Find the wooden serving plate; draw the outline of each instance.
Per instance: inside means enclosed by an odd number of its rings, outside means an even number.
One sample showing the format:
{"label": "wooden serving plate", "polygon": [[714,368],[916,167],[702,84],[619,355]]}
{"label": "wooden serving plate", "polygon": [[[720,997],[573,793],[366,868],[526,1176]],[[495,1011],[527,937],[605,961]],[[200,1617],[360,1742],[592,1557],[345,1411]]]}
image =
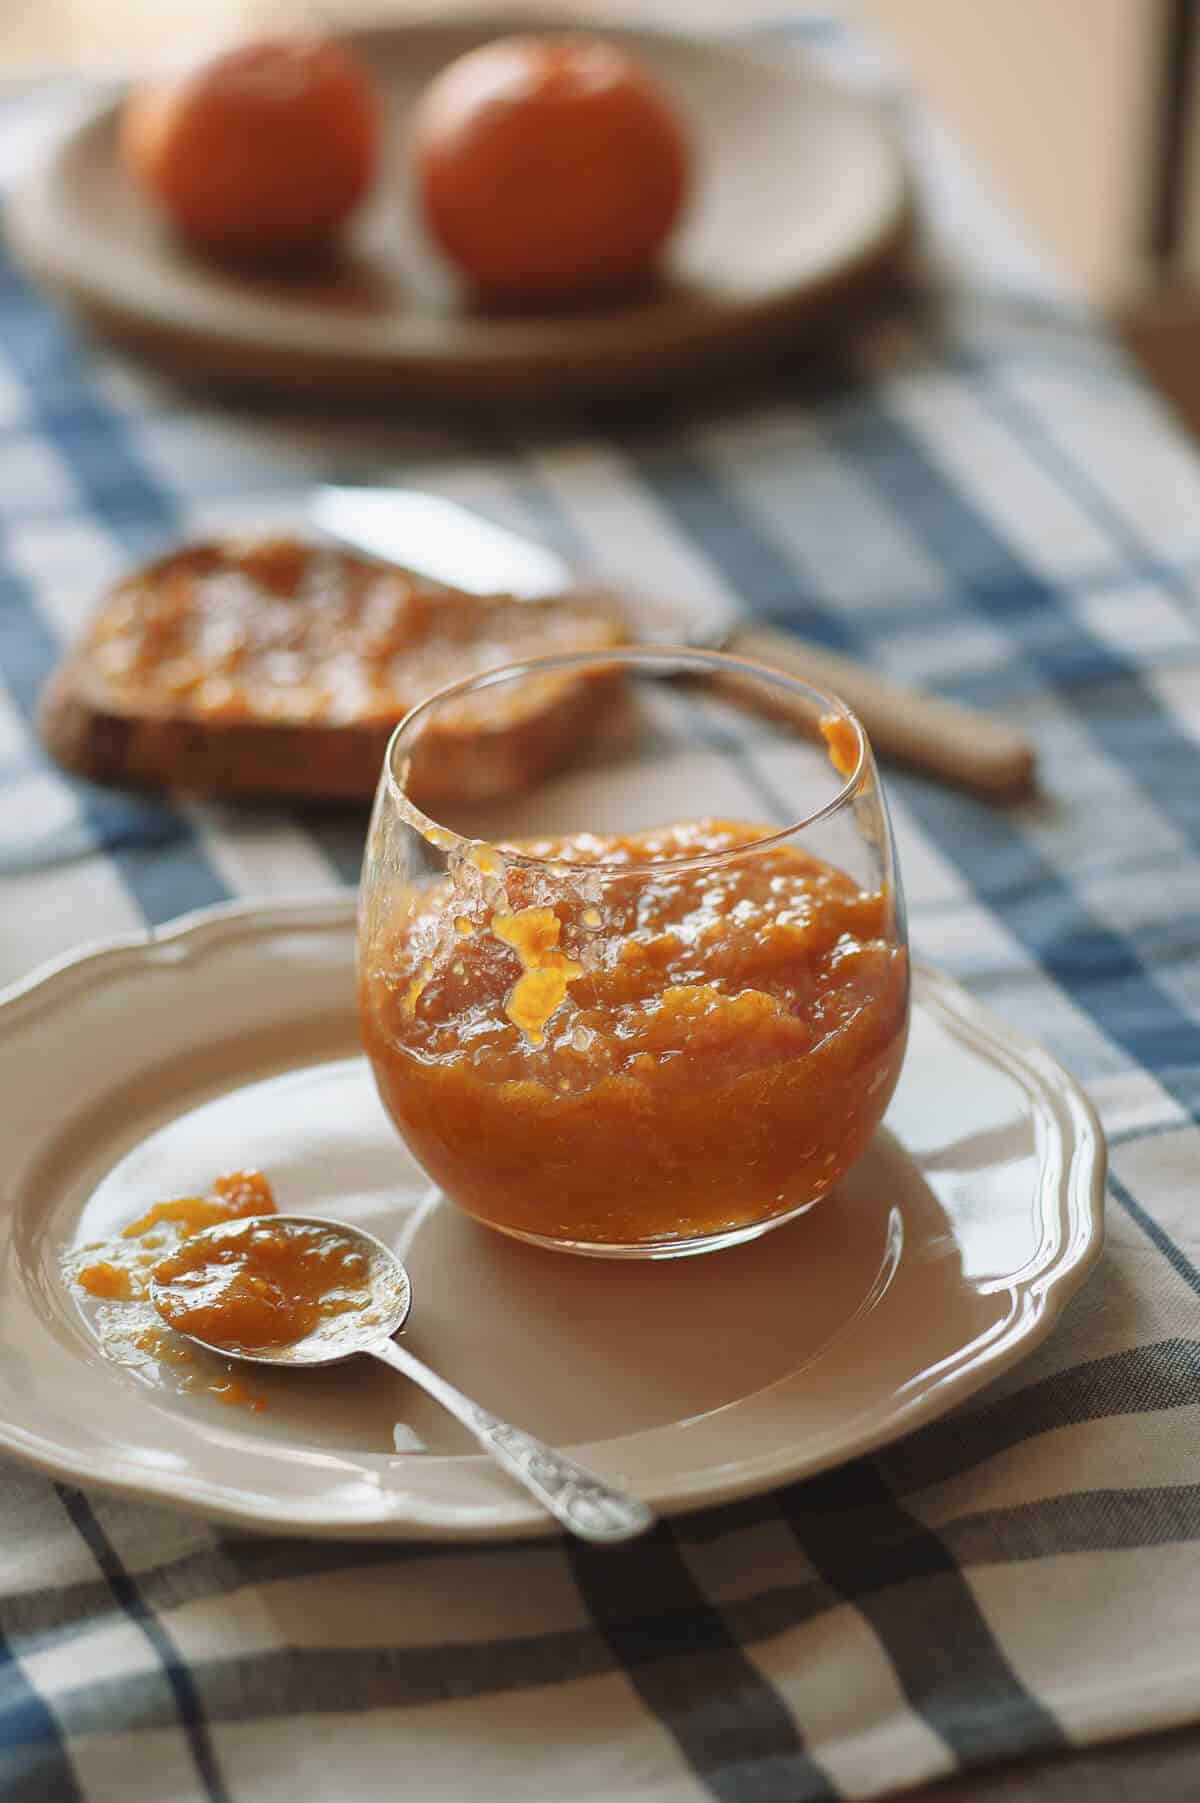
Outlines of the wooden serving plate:
{"label": "wooden serving plate", "polygon": [[559,28],[544,17],[386,27],[345,34],[344,40],[373,70],[387,99],[389,135],[383,173],[335,259],[305,273],[257,275],[209,264],[177,243],[135,192],[116,151],[119,101],[109,101],[73,130],[6,206],[9,239],[24,264],[107,334],[192,381],[342,397],[388,394],[478,412],[579,402],[624,391],[675,386],[770,354],[846,300],[848,293],[889,261],[905,237],[909,195],[902,153],[872,109],[775,50],[605,26],[604,32],[635,49],[678,102],[695,142],[697,175],[694,196],[656,289],[621,303],[560,315],[486,314],[476,309],[423,237],[406,192],[404,127],[414,99],[432,75],[458,54],[510,30]]}

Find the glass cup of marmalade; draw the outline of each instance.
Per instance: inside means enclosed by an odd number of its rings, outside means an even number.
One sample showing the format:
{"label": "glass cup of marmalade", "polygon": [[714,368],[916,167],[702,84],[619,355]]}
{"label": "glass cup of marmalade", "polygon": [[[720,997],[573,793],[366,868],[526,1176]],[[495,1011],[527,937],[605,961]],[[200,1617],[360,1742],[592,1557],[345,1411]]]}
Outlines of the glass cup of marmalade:
{"label": "glass cup of marmalade", "polygon": [[409,712],[392,737],[376,795],[359,902],[359,997],[363,1038],[381,1100],[408,1148],[445,1196],[482,1223],[538,1245],[594,1256],[668,1258],[734,1245],[795,1217],[827,1196],[879,1127],[900,1073],[909,1022],[909,967],[903,902],[887,809],[863,727],[839,699],[766,667],[712,652],[636,648],[537,659],[474,676],[444,689]]}

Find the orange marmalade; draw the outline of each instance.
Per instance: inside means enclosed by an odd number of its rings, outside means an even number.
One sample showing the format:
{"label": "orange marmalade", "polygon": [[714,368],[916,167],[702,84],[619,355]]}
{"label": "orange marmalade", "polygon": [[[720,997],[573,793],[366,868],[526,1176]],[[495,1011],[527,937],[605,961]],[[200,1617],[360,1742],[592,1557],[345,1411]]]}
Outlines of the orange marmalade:
{"label": "orange marmalade", "polygon": [[93,1325],[103,1349],[115,1362],[137,1368],[183,1367],[179,1388],[208,1391],[223,1402],[260,1409],[266,1405],[231,1370],[206,1367],[203,1353],[195,1353],[167,1331],[150,1301],[150,1281],[160,1263],[185,1248],[192,1235],[217,1224],[275,1213],[277,1207],[268,1181],[259,1171],[237,1171],[218,1177],[208,1193],[158,1201],[103,1242],[82,1247],[67,1255],[66,1276],[97,1305]]}
{"label": "orange marmalade", "polygon": [[[860,889],[844,872],[786,843],[758,846],[772,828],[701,819],[621,838],[589,835],[521,844],[524,858],[562,861],[557,870],[507,859],[503,849],[475,847],[440,881],[372,901],[360,976],[364,1039],[382,1099],[411,1150],[449,1197],[481,1221],[523,1236],[595,1250],[664,1246],[740,1233],[797,1211],[823,1195],[864,1149],[896,1087],[908,1029],[908,966],[889,893]],[[677,866],[737,848],[746,854],[721,863]]]}
{"label": "orange marmalade", "polygon": [[[185,546],[122,579],[86,631],[85,642],[97,672],[126,706],[171,711],[198,720],[247,720],[304,726],[393,723],[424,696],[471,672],[555,650],[603,649],[623,640],[624,630],[611,606],[519,602],[506,597],[455,593],[343,550],[285,537],[251,538]],[[484,690],[441,714],[441,725],[494,725],[500,702]],[[526,689],[525,707],[548,706],[561,686],[544,679]]]}
{"label": "orange marmalade", "polygon": [[220,1235],[200,1241],[189,1238],[155,1268],[158,1311],[171,1326],[223,1350],[257,1352],[294,1345],[330,1317],[369,1309],[372,1302],[367,1257],[352,1239],[323,1222],[241,1220],[232,1222]]}

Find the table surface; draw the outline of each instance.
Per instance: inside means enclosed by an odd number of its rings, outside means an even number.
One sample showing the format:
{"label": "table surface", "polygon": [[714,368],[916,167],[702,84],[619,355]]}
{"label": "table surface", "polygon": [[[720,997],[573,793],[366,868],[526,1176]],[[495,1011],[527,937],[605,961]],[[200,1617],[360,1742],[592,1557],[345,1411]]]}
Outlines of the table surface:
{"label": "table surface", "polygon": [[[202,798],[111,795],[64,781],[37,752],[30,721],[42,681],[109,576],[165,538],[296,504],[316,479],[350,476],[417,480],[545,535],[610,578],[722,598],[1022,723],[1042,751],[1041,794],[1003,811],[895,771],[887,776],[916,949],[1055,1052],[1087,1084],[1110,1138],[1108,1246],[1097,1272],[1045,1348],[951,1420],[823,1480],[675,1522],[646,1544],[601,1557],[560,1546],[401,1552],[250,1539],[0,1466],[0,1791],[25,1799],[125,1799],[326,1797],[392,1795],[400,1752],[409,1794],[433,1798],[728,1800],[863,1797],[939,1782],[945,1798],[1178,1800],[1199,1794],[1200,1223],[1193,1202],[1200,1141],[1200,616],[1200,465],[1119,352],[1036,260],[870,47],[817,19],[770,41],[875,96],[904,138],[919,173],[933,280],[879,308],[718,416],[643,421],[625,434],[479,444],[397,417],[339,419],[233,410],[185,396],[82,340],[0,253],[0,982],[101,935],[149,927],[206,902],[339,888],[355,880],[364,826],[359,812],[224,807]],[[64,95],[45,85],[6,97],[0,180],[33,154]]]}

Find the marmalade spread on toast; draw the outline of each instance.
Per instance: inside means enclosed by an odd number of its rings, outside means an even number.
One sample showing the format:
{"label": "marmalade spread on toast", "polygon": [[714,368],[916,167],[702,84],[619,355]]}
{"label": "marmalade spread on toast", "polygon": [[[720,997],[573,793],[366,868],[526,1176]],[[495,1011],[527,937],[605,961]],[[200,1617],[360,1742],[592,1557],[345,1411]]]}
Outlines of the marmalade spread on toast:
{"label": "marmalade spread on toast", "polygon": [[[89,628],[86,649],[96,669],[116,695],[204,722],[249,720],[290,725],[388,725],[443,685],[496,666],[558,651],[603,650],[625,637],[614,610],[596,603],[533,602],[450,591],[337,548],[280,537],[196,545],[136,571],[118,585]],[[486,690],[440,716],[442,726],[496,725],[496,710],[513,706],[512,699]],[[524,692],[522,712],[554,698],[565,685],[560,677],[545,697]]]}

